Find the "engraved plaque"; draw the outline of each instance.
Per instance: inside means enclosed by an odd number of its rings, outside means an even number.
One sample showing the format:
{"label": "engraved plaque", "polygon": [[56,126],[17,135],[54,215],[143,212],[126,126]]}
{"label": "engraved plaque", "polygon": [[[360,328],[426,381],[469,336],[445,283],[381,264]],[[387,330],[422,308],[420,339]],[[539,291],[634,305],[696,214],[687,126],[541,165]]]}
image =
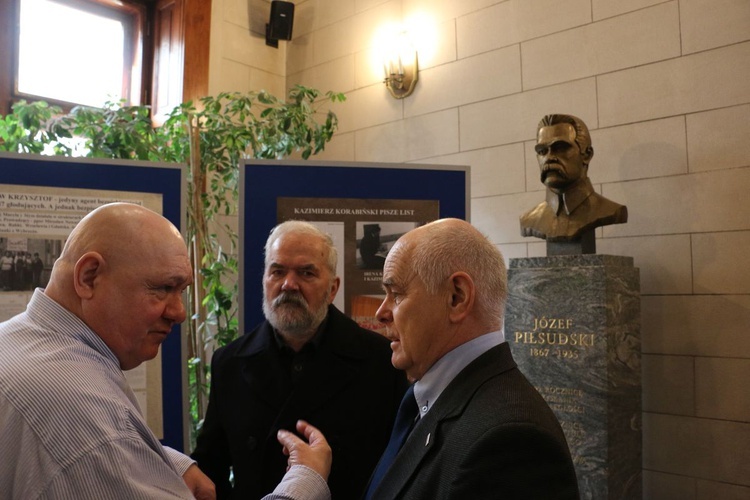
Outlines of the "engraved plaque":
{"label": "engraved plaque", "polygon": [[547,401],[560,421],[568,441],[576,468],[582,499],[640,499],[642,494],[641,465],[641,399],[639,274],[631,258],[596,254],[510,259],[509,278],[509,296],[504,333],[519,367]]}

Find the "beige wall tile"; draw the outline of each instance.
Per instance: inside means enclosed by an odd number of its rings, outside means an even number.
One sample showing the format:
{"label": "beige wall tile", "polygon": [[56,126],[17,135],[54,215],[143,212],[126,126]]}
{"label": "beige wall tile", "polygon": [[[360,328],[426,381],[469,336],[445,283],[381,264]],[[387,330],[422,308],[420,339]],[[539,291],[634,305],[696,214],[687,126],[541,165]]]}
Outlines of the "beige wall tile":
{"label": "beige wall tile", "polygon": [[680,17],[682,36],[683,52],[687,54],[743,41],[750,40],[750,4],[745,0],[680,0]]}
{"label": "beige wall tile", "polygon": [[466,15],[456,19],[456,37],[459,57],[462,58],[493,50],[499,47],[505,47],[520,42],[521,37],[518,31],[519,23],[516,22],[515,10],[513,1],[506,1]]}
{"label": "beige wall tile", "polygon": [[695,416],[695,398],[694,393],[695,383],[694,358],[690,356],[670,356],[643,354],[641,359],[642,365],[642,397],[643,411],[691,416]]}
{"label": "beige wall tile", "polygon": [[237,25],[249,29],[250,25],[251,17],[256,18],[263,21],[263,23],[268,22],[270,10],[270,3],[259,0],[224,0],[223,17],[223,21]]}
{"label": "beige wall tile", "polygon": [[685,121],[683,117],[672,118],[590,131],[595,154],[589,169],[589,175],[594,183],[607,183],[616,181],[668,176],[687,173],[687,155],[685,143]]}
{"label": "beige wall tile", "polygon": [[643,460],[644,468],[657,471],[686,475],[748,486],[750,482],[747,466],[750,461],[750,424],[648,413],[644,413],[643,442]]}
{"label": "beige wall tile", "polygon": [[440,22],[457,18],[477,11],[498,3],[499,0],[402,0],[404,17],[415,15],[427,15]]}
{"label": "beige wall tile", "polygon": [[360,128],[368,127],[396,121],[402,119],[402,101],[393,99],[382,85],[373,85],[348,93],[344,105],[338,107],[339,126],[341,132],[348,132]]}
{"label": "beige wall tile", "polygon": [[245,64],[225,59],[220,59],[219,64],[221,69],[220,76],[213,82],[214,86],[212,90],[212,96],[221,92],[229,92],[234,91],[245,92],[252,90],[250,84],[250,78],[251,68]]}
{"label": "beige wall tile", "polygon": [[750,379],[750,359],[712,358],[700,357],[695,359],[695,391],[696,413],[698,417],[737,421],[750,423],[750,392],[746,384]]}
{"label": "beige wall tile", "polygon": [[354,15],[354,2],[351,0],[307,0],[313,11],[313,29],[318,30],[336,23],[351,17]]}
{"label": "beige wall tile", "polygon": [[[639,235],[744,230],[750,229],[750,198],[746,195],[750,182],[750,167],[653,179],[609,184],[604,184],[602,190],[603,195],[628,207],[629,219],[627,224],[607,226],[605,233],[608,237]],[[719,200],[733,200],[729,203],[720,203]]]}
{"label": "beige wall tile", "polygon": [[696,483],[695,479],[686,477],[681,475],[668,474],[653,471],[643,470],[643,500],[696,500]]}
{"label": "beige wall tile", "polygon": [[[344,21],[353,25],[352,37],[343,44],[351,51],[359,51],[374,47],[382,40],[382,34],[385,27],[399,25],[399,31],[406,29],[408,32],[410,28],[407,21],[402,18],[401,4],[400,0],[391,0],[372,9],[361,13]],[[411,32],[410,36],[415,36]]]}
{"label": "beige wall tile", "polygon": [[281,76],[266,72],[262,70],[254,68],[250,68],[249,90],[253,91],[264,90],[280,98],[286,98],[287,94],[287,90],[285,84],[285,79]]}
{"label": "beige wall tile", "polygon": [[600,123],[602,127],[676,115],[747,103],[750,99],[750,85],[746,85],[750,79],[750,42],[735,45],[597,77]]}
{"label": "beige wall tile", "polygon": [[312,33],[313,47],[312,45],[313,65],[316,65],[343,57],[351,53],[352,45],[348,43],[342,43],[343,40],[352,40],[354,36],[354,24],[348,20],[334,23]]}
{"label": "beige wall tile", "polygon": [[512,0],[513,9],[515,13],[515,21],[518,25],[518,30],[522,41],[580,26],[591,22],[591,0],[569,0],[562,2],[555,0],[537,0],[533,1],[523,0]]}
{"label": "beige wall tile", "polygon": [[533,239],[521,236],[519,219],[521,215],[539,203],[537,193],[520,193],[518,194],[472,199],[472,224],[486,234],[492,242],[497,244],[526,243]]}
{"label": "beige wall tile", "polygon": [[721,483],[699,479],[697,481],[697,500],[747,500],[750,496],[750,487]]}
{"label": "beige wall tile", "polygon": [[342,92],[346,93],[355,89],[354,78],[354,56],[350,55],[315,66],[294,75],[290,75],[289,79],[290,83],[297,83],[304,82],[304,85],[310,87],[317,89],[324,93],[328,91]]}
{"label": "beige wall tile", "polygon": [[532,89],[640,65],[681,55],[678,10],[676,2],[671,2],[592,24],[522,43],[521,48],[523,64],[523,89]]}
{"label": "beige wall tile", "polygon": [[633,256],[636,267],[640,269],[641,294],[647,295],[656,294],[688,294],[692,292],[691,248],[689,235],[666,235],[661,236],[614,238],[597,239],[597,253],[603,254]]}
{"label": "beige wall tile", "polygon": [[451,20],[440,23],[434,22],[434,36],[429,36],[429,33],[425,34],[425,38],[417,41],[417,45],[420,70],[430,68],[458,60],[457,58],[456,23]]}
{"label": "beige wall tile", "polygon": [[546,241],[544,240],[533,238],[526,238],[530,243],[527,244],[529,257],[543,257],[547,256],[546,245]]}
{"label": "beige wall tile", "polygon": [[355,160],[354,148],[355,132],[343,133],[339,133],[337,132],[326,146],[324,150],[314,157],[317,160],[346,161],[350,162]]}
{"label": "beige wall tile", "polygon": [[225,22],[221,27],[223,39],[223,57],[227,59],[261,69],[267,72],[282,76],[285,75],[285,60],[284,51],[265,45],[265,39],[252,34],[245,28]]}
{"label": "beige wall tile", "polygon": [[644,353],[741,358],[750,358],[750,333],[747,328],[750,323],[750,295],[694,295],[692,296],[642,296],[642,349]]}
{"label": "beige wall tile", "polygon": [[359,13],[373,8],[384,3],[388,2],[390,0],[355,0],[354,3],[355,12]]}
{"label": "beige wall tile", "polygon": [[[299,37],[308,35],[315,29],[315,15],[317,4],[317,2],[310,0],[305,1],[299,1],[295,2],[295,10],[293,26],[293,41]],[[256,1],[266,1],[264,0],[253,0]]]}
{"label": "beige wall tile", "polygon": [[518,54],[518,47],[514,46],[463,59],[456,62],[421,71],[419,80],[412,96],[404,100],[405,116],[413,116],[493,98],[521,91],[520,78],[520,60]]}
{"label": "beige wall tile", "polygon": [[592,0],[593,17],[595,21],[630,12],[664,2],[666,0],[630,0],[626,2],[619,0]]}
{"label": "beige wall tile", "polygon": [[378,84],[383,85],[384,75],[382,60],[380,56],[380,50],[376,48],[369,48],[354,54],[354,84],[355,88],[361,88],[367,86]]}
{"label": "beige wall tile", "polygon": [[594,79],[587,79],[528,92],[508,96],[464,106],[460,108],[461,124],[460,131],[462,149],[467,150],[519,142],[535,138],[537,124],[544,115],[557,112],[576,115],[595,129],[598,125],[596,107],[596,87]]}
{"label": "beige wall tile", "polygon": [[435,162],[440,164],[459,165],[470,165],[471,185],[471,197],[475,198],[512,193],[523,192],[524,181],[523,176],[523,151],[520,144],[464,152],[425,160],[427,162]]}
{"label": "beige wall tile", "polygon": [[456,109],[421,116],[359,131],[356,133],[355,142],[356,161],[362,161],[406,162],[454,153],[458,151],[457,134],[458,121]]}
{"label": "beige wall tile", "polygon": [[690,171],[703,171],[746,166],[750,166],[750,156],[746,149],[747,136],[745,132],[749,123],[750,105],[741,105],[700,113],[687,115],[686,119],[687,127],[687,145]]}
{"label": "beige wall tile", "polygon": [[[747,263],[747,254],[750,247],[750,231],[692,234],[694,289],[696,293],[750,294],[750,267]],[[742,217],[747,217],[748,212],[741,207],[737,208],[742,211]]]}
{"label": "beige wall tile", "polygon": [[296,74],[302,71],[313,66],[313,35],[309,34],[308,35],[296,36],[291,41],[286,44],[287,64],[287,70],[289,75]]}
{"label": "beige wall tile", "polygon": [[523,192],[524,188],[523,167],[523,151],[520,144],[511,145],[474,151],[461,154],[467,154],[472,166],[472,197],[478,197]]}

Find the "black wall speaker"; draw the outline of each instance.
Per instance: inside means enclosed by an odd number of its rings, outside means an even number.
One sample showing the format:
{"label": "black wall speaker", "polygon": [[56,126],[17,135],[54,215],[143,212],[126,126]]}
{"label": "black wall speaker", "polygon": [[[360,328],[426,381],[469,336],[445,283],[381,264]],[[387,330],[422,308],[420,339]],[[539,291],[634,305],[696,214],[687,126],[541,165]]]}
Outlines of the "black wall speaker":
{"label": "black wall speaker", "polygon": [[291,40],[292,36],[294,12],[295,5],[291,2],[278,0],[272,0],[271,7],[270,20],[266,27],[266,43],[273,46],[278,46],[277,40]]}

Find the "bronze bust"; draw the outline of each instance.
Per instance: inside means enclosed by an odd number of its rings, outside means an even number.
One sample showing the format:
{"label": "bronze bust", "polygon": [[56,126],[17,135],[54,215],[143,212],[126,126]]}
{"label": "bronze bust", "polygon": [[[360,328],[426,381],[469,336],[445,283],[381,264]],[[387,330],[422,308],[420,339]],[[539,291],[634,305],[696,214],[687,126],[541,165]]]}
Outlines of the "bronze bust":
{"label": "bronze bust", "polygon": [[596,193],[588,176],[588,166],[594,152],[588,128],[582,120],[571,115],[552,114],[546,116],[539,122],[535,149],[540,169],[540,180],[546,187],[546,200],[520,217],[521,232],[523,236],[533,236],[548,240],[548,255],[551,243],[583,243],[582,250],[556,251],[552,253],[595,253],[593,230],[597,227],[611,224],[626,223],[628,215],[627,207],[614,202]]}

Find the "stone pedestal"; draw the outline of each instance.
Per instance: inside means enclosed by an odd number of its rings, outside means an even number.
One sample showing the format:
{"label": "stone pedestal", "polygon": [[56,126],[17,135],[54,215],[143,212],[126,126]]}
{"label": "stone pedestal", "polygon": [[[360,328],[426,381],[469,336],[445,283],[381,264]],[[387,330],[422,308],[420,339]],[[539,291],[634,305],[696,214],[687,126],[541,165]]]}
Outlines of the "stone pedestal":
{"label": "stone pedestal", "polygon": [[508,276],[510,294],[507,307],[505,333],[519,367],[545,398],[561,422],[575,463],[582,499],[640,499],[642,495],[641,456],[640,288],[638,271],[630,257],[593,254],[511,259]]}

